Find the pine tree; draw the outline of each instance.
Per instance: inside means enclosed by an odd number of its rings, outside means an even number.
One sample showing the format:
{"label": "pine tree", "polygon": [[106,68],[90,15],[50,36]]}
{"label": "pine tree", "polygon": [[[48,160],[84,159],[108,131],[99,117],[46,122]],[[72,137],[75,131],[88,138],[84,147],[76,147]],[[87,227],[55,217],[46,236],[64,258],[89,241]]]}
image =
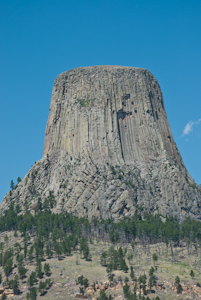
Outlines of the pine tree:
{"label": "pine tree", "polygon": [[45,282],[41,281],[40,280],[39,287],[39,291],[41,294],[41,296],[44,292],[44,288],[45,289],[47,285],[46,280]]}
{"label": "pine tree", "polygon": [[20,279],[24,278],[27,271],[24,267],[24,266],[20,264],[18,267],[18,271],[20,276]]}
{"label": "pine tree", "polygon": [[37,277],[42,278],[43,276],[42,269],[42,265],[40,260],[37,261],[36,271]]}
{"label": "pine tree", "polygon": [[47,276],[50,272],[50,267],[49,263],[45,263],[44,266],[44,272]]}
{"label": "pine tree", "polygon": [[19,283],[18,276],[16,275],[13,281],[12,286],[13,292],[15,295],[19,294]]}
{"label": "pine tree", "polygon": [[8,277],[10,273],[12,270],[12,266],[13,262],[11,258],[9,258],[6,262],[6,263],[4,267],[4,271],[6,276]]}
{"label": "pine tree", "polygon": [[32,287],[37,281],[36,272],[32,272],[28,280],[28,282],[27,282],[30,287]]}
{"label": "pine tree", "polygon": [[17,179],[17,180],[18,185],[21,181],[21,178],[19,176]]}
{"label": "pine tree", "polygon": [[37,298],[37,291],[36,287],[31,287],[30,292],[30,300],[36,300]]}
{"label": "pine tree", "polygon": [[88,286],[89,282],[87,278],[86,277],[83,281],[84,288],[86,289]]}
{"label": "pine tree", "polygon": [[158,257],[156,253],[153,253],[152,257],[154,264],[155,266],[155,264],[158,260]]}
{"label": "pine tree", "polygon": [[14,181],[12,179],[11,182],[10,186],[11,190],[13,190],[15,186]]}
{"label": "pine tree", "polygon": [[4,292],[1,298],[1,300],[3,300],[7,299],[7,297],[5,293]]}
{"label": "pine tree", "polygon": [[137,279],[135,275],[133,270],[133,266],[131,266],[130,270],[131,268],[130,276],[132,280],[133,281],[137,281]]}

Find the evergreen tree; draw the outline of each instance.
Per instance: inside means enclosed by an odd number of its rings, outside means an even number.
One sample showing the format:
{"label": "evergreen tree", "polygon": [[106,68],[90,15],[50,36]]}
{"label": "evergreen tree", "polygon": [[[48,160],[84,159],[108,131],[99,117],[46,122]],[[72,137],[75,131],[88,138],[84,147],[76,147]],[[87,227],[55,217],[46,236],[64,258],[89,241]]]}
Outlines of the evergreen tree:
{"label": "evergreen tree", "polygon": [[24,258],[26,258],[27,254],[27,237],[25,234],[24,241]]}
{"label": "evergreen tree", "polygon": [[156,253],[153,253],[152,257],[154,264],[155,266],[155,264],[158,260],[158,257]]}
{"label": "evergreen tree", "polygon": [[36,287],[31,287],[30,292],[30,300],[36,300],[37,298],[37,291]]}
{"label": "evergreen tree", "polygon": [[11,182],[10,186],[11,190],[13,190],[15,186],[14,181],[12,179]]}
{"label": "evergreen tree", "polygon": [[20,276],[20,279],[24,278],[27,271],[24,267],[24,266],[20,264],[19,266],[18,264],[18,272]]}
{"label": "evergreen tree", "polygon": [[193,270],[191,270],[190,273],[191,278],[194,278],[195,276],[195,274]]}
{"label": "evergreen tree", "polygon": [[180,284],[180,280],[179,276],[176,276],[175,279],[175,286],[181,285]]}
{"label": "evergreen tree", "polygon": [[151,267],[149,271],[149,275],[150,277],[154,274],[154,270],[155,271],[153,267]]}
{"label": "evergreen tree", "polygon": [[102,266],[107,266],[107,261],[108,255],[107,251],[103,251],[101,255],[100,260]]}
{"label": "evergreen tree", "polygon": [[37,279],[36,272],[32,272],[29,278],[28,277],[28,282],[27,282],[30,287],[32,287],[37,281]]}
{"label": "evergreen tree", "polygon": [[2,300],[8,299],[7,298],[7,297],[5,293],[3,293],[1,299]]}
{"label": "evergreen tree", "polygon": [[17,179],[17,180],[18,185],[21,181],[21,178],[19,176]]}
{"label": "evergreen tree", "polygon": [[80,294],[84,295],[84,288],[82,287],[80,287]]}
{"label": "evergreen tree", "polygon": [[83,283],[85,290],[88,286],[89,282],[87,278],[84,278]]}
{"label": "evergreen tree", "polygon": [[34,246],[32,245],[28,251],[28,258],[30,262],[31,262],[33,258],[33,254]]}
{"label": "evergreen tree", "polygon": [[108,298],[104,290],[100,291],[100,297],[98,297],[98,300],[108,300]]}
{"label": "evergreen tree", "polygon": [[18,276],[16,275],[13,281],[12,286],[13,292],[15,295],[19,294],[19,283]]}
{"label": "evergreen tree", "polygon": [[120,270],[124,270],[122,271],[127,272],[129,268],[128,267],[126,263],[124,258],[122,257],[120,257]]}
{"label": "evergreen tree", "polygon": [[44,272],[47,276],[50,272],[50,267],[49,263],[45,263],[44,266]]}
{"label": "evergreen tree", "polygon": [[6,262],[5,266],[4,267],[4,271],[6,276],[8,277],[10,273],[12,270],[12,268],[13,262],[11,258],[9,258]]}
{"label": "evergreen tree", "polygon": [[128,298],[130,295],[130,288],[127,284],[127,282],[123,287],[123,291],[126,298]]}
{"label": "evergreen tree", "polygon": [[141,289],[142,285],[146,285],[146,275],[144,274],[145,275],[140,275],[138,279],[138,282],[140,283],[140,287]]}
{"label": "evergreen tree", "polygon": [[130,267],[131,273],[130,271],[130,276],[132,280],[133,281],[137,281],[137,279],[135,275],[133,270],[133,266]]}
{"label": "evergreen tree", "polygon": [[36,271],[37,276],[38,278],[42,278],[43,277],[42,268],[41,260],[37,260]]}
{"label": "evergreen tree", "polygon": [[45,287],[46,289],[47,283],[46,282],[40,281],[39,286],[39,291],[41,294],[41,296],[44,292]]}

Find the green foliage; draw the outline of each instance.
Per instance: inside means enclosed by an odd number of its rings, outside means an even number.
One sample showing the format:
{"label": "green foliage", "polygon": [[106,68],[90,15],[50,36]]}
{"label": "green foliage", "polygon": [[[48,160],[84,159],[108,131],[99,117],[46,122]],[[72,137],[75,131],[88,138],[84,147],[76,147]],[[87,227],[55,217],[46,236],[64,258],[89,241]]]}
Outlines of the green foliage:
{"label": "green foliage", "polygon": [[39,288],[38,289],[42,296],[42,293],[43,295],[45,288],[46,290],[47,282],[46,281],[40,281],[39,286]]}
{"label": "green foliage", "polygon": [[77,283],[84,286],[85,289],[88,287],[89,283],[88,279],[86,277],[85,279],[83,275],[79,276],[77,279]]}
{"label": "green foliage", "polygon": [[115,166],[110,166],[111,170],[113,175],[116,175],[116,171],[114,167]]}
{"label": "green foliage", "polygon": [[84,288],[82,287],[80,287],[80,294],[84,295]]}
{"label": "green foliage", "polygon": [[18,272],[20,276],[21,279],[24,278],[27,271],[21,263],[19,266],[18,264]]}
{"label": "green foliage", "polygon": [[100,296],[96,299],[99,300],[110,300],[111,298],[111,296],[107,297],[107,296],[104,290],[103,290],[101,291],[100,292]]}
{"label": "green foliage", "polygon": [[157,279],[155,275],[154,274],[150,276],[148,284],[150,288],[151,289],[155,284],[156,286],[157,281],[155,280]]}
{"label": "green foliage", "polygon": [[130,268],[131,272],[130,270],[130,276],[132,280],[133,281],[137,281],[137,279],[134,273],[132,265]]}
{"label": "green foliage", "polygon": [[13,292],[15,295],[19,294],[19,283],[18,276],[16,275],[13,281],[12,286]]}
{"label": "green foliage", "polygon": [[107,264],[108,252],[107,251],[103,251],[100,258],[100,262],[102,266],[107,266]]}
{"label": "green foliage", "polygon": [[32,261],[33,257],[34,245],[32,245],[28,251],[28,258],[30,262]]}
{"label": "green foliage", "polygon": [[138,282],[141,284],[146,284],[146,275],[144,274],[145,275],[140,275],[138,279]]}
{"label": "green foliage", "polygon": [[32,287],[30,288],[29,299],[32,300],[36,300],[37,298],[37,291],[36,287]]}
{"label": "green foliage", "polygon": [[32,272],[29,278],[28,279],[27,283],[31,288],[37,281],[37,276],[36,272]]}
{"label": "green foliage", "polygon": [[11,190],[13,190],[15,186],[14,181],[12,179],[11,182],[10,186]]}
{"label": "green foliage", "polygon": [[13,289],[13,293],[16,295],[19,294],[19,284],[18,275],[16,275],[14,279],[8,280],[8,277],[7,279],[7,283],[10,289]]}
{"label": "green foliage", "polygon": [[52,255],[51,246],[48,242],[48,244],[46,244],[46,248],[45,253],[49,259]]}
{"label": "green foliage", "polygon": [[123,287],[123,291],[126,298],[128,298],[130,295],[130,288],[128,284],[126,283]]}
{"label": "green foliage", "polygon": [[7,233],[4,238],[4,240],[7,244],[8,242],[8,238]]}
{"label": "green foliage", "polygon": [[25,234],[24,239],[24,258],[26,258],[27,254],[27,237]]}
{"label": "green foliage", "polygon": [[129,265],[131,262],[132,259],[133,261],[133,254],[131,252],[130,255],[129,253],[127,257],[129,261]]}
{"label": "green foliage", "polygon": [[85,289],[88,287],[89,283],[88,279],[86,278],[84,278],[83,283]]}
{"label": "green foliage", "polygon": [[44,272],[46,275],[50,274],[50,267],[49,263],[45,263],[44,266]]}
{"label": "green foliage", "polygon": [[21,181],[21,178],[19,176],[17,179],[17,180],[18,185]]}
{"label": "green foliage", "polygon": [[111,230],[110,235],[109,233],[111,242],[115,244],[119,242],[120,238],[120,236],[118,230]]}
{"label": "green foliage", "polygon": [[195,273],[192,269],[190,272],[190,275],[193,279],[195,277]]}
{"label": "green foliage", "polygon": [[[181,225],[172,217],[167,217],[165,223],[162,222],[160,216],[156,215],[155,216],[145,213],[142,220],[141,214],[137,214],[130,218],[125,218],[119,222],[115,223],[110,219],[100,221],[106,231],[109,235],[112,243],[116,244],[120,239],[120,232],[123,231],[128,241],[131,241],[137,237],[146,236],[151,239],[152,242],[157,242],[162,237],[164,241],[172,240],[173,242],[177,242],[182,238],[191,236],[192,243],[197,239],[201,239],[201,222],[187,218]],[[36,233],[45,238],[48,238],[52,232],[52,240],[55,236],[56,240],[65,233],[70,233],[72,236],[81,235],[81,231],[86,228],[81,225],[86,223],[90,232],[90,226],[89,221],[84,218],[80,219],[65,212],[59,214],[53,214],[49,211],[55,204],[55,198],[53,192],[50,193],[46,200],[46,204],[38,207],[39,211],[34,217],[28,210],[25,214],[18,215],[12,203],[7,211],[5,211],[5,215],[0,217],[0,231],[11,230],[14,228],[18,230],[23,234],[26,232],[36,228]]]}
{"label": "green foliage", "polygon": [[[180,225],[173,217],[167,217],[166,222],[162,222],[160,216],[147,214],[136,214],[130,219],[125,217],[120,221],[115,223],[112,219],[103,220],[99,221],[97,218],[93,218],[90,224],[86,218],[79,218],[65,212],[58,214],[51,213],[51,207],[54,206],[54,197],[53,192],[50,192],[45,204],[38,198],[38,209],[34,215],[27,211],[26,213],[18,215],[12,203],[7,211],[5,211],[5,215],[0,217],[0,232],[17,229],[24,239],[24,246],[21,250],[21,245],[16,243],[12,249],[8,249],[0,252],[0,264],[4,270],[7,277],[12,270],[13,258],[15,254],[16,256],[19,274],[21,278],[25,276],[26,271],[23,265],[24,257],[28,257],[31,262],[34,258],[37,262],[35,280],[32,273],[28,280],[30,288],[36,283],[36,276],[42,278],[42,271],[41,262],[44,258],[44,253],[49,257],[54,253],[61,255],[70,255],[75,250],[79,248],[81,255],[87,260],[91,259],[88,242],[90,238],[93,243],[94,234],[101,238],[102,231],[116,247],[110,247],[107,251],[103,251],[101,255],[101,265],[106,266],[109,279],[113,280],[114,275],[112,270],[119,270],[128,271],[125,258],[126,256],[131,262],[133,254],[128,251],[126,255],[126,249],[122,249],[118,244],[122,236],[135,250],[135,239],[149,238],[152,243],[163,240],[168,245],[172,240],[177,246],[180,239],[188,239],[189,243],[199,244],[201,239],[201,227],[200,222],[187,218],[185,222]],[[155,284],[156,279],[153,266],[149,271],[149,280],[147,284],[151,287]],[[35,234],[34,245],[29,246],[28,241],[28,234]],[[131,265],[130,272],[130,276],[133,281],[137,280]],[[139,277],[140,284],[145,290],[146,284],[146,278],[144,281]],[[44,265],[44,271],[47,275],[49,271],[46,262]],[[152,258],[155,263],[159,257],[154,253]],[[136,296],[129,291],[129,300]],[[87,280],[84,285],[84,276],[81,286],[87,286]],[[4,248],[4,244],[0,244],[0,249]],[[5,239],[6,244],[8,241],[8,235]]]}
{"label": "green foliage", "polygon": [[158,261],[158,257],[156,253],[153,253],[152,257],[154,264]]}
{"label": "green foliage", "polygon": [[96,99],[94,98],[92,99],[77,99],[81,106],[85,107],[89,105],[90,103],[94,103],[92,102]]}
{"label": "green foliage", "polygon": [[78,284],[83,285],[84,276],[82,275],[80,276],[79,276],[77,280]]}
{"label": "green foliage", "polygon": [[4,266],[4,271],[6,276],[8,277],[10,273],[12,270],[12,268],[13,262],[11,258],[9,258],[6,262]]}
{"label": "green foliage", "polygon": [[42,278],[43,276],[42,267],[41,260],[37,260],[36,270],[36,274],[38,278]]}
{"label": "green foliage", "polygon": [[180,280],[179,276],[176,276],[175,279],[175,286],[179,286],[180,284]]}
{"label": "green foliage", "polygon": [[155,270],[152,266],[149,271],[149,275],[150,277],[153,276],[153,275],[155,271]]}
{"label": "green foliage", "polygon": [[1,299],[2,300],[8,299],[7,298],[7,297],[5,293],[3,293]]}
{"label": "green foliage", "polygon": [[109,275],[110,278],[113,269],[114,270],[118,270],[116,269],[122,270],[125,272],[129,271],[128,270],[128,266],[127,266],[124,258],[125,256],[125,251],[124,254],[121,247],[117,250],[114,249],[114,247],[110,247],[108,251],[103,251],[101,255],[101,264],[105,266],[107,266],[107,268],[106,270]]}
{"label": "green foliage", "polygon": [[86,238],[83,236],[82,235],[80,242],[80,253],[83,254],[85,260],[86,258],[86,261],[90,261],[91,259],[91,257],[88,244],[87,239],[88,238]]}

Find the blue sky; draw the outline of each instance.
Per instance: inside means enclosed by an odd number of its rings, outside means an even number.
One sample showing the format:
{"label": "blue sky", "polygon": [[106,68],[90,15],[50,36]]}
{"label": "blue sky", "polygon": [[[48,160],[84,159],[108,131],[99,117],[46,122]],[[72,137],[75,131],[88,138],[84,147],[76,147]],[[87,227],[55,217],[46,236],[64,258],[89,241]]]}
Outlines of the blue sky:
{"label": "blue sky", "polygon": [[62,0],[55,1],[49,0],[36,0],[28,1],[0,0],[0,99],[1,103],[0,116],[0,201],[9,189],[11,178],[15,183],[18,176],[23,178],[33,164],[42,157],[46,122],[48,117],[50,100],[54,80],[58,74],[64,71],[81,66],[100,65],[121,65],[146,68],[152,72],[157,79],[162,89],[166,110],[173,135],[188,170],[197,183],[201,183],[201,80],[201,1],[171,1],[115,0],[74,1]]}

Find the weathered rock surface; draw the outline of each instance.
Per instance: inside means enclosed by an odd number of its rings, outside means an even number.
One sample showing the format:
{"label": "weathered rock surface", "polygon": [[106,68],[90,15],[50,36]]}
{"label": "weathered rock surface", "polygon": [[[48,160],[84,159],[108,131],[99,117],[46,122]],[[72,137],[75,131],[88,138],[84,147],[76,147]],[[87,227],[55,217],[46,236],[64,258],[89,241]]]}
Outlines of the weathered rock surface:
{"label": "weathered rock surface", "polygon": [[161,216],[174,215],[181,220],[188,216],[201,220],[201,189],[192,179],[185,167],[172,135],[166,115],[161,89],[155,77],[147,70],[138,68],[111,66],[96,66],[94,67],[78,68],[62,73],[56,78],[53,89],[50,107],[50,112],[46,129],[43,158],[35,164],[25,177],[12,192],[7,194],[2,201],[1,210],[7,208],[10,202],[22,204],[27,201],[30,208],[34,208],[39,196],[44,201],[50,190],[54,191],[55,198],[57,202],[55,211],[60,211],[64,209],[79,216],[106,218],[111,216],[116,219],[124,215],[131,216],[138,210],[161,214]]}

